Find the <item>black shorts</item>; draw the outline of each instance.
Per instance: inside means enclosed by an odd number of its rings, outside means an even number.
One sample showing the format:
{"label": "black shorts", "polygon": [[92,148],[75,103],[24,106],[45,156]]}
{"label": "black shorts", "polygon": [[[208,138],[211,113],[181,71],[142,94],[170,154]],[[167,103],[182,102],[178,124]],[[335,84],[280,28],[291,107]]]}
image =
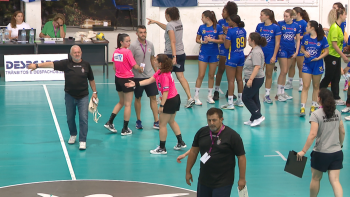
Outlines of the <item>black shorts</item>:
{"label": "black shorts", "polygon": [[[134,91],[135,97],[136,98],[141,98],[144,90],[145,90],[145,91],[147,95],[147,97],[154,96],[158,95],[158,90],[156,84],[156,82],[153,83],[145,86],[141,86],[135,87]],[[148,78],[134,78],[134,82],[138,81],[139,82]]]}
{"label": "black shorts", "polygon": [[116,75],[115,78],[115,84],[117,92],[121,92],[126,93],[134,91],[134,90],[133,86],[132,88],[129,88],[125,87],[125,83],[128,83],[130,79],[131,80],[135,80],[132,78],[118,78]]}
{"label": "black shorts", "polygon": [[[176,57],[177,65],[174,65],[173,68],[172,72],[183,72],[185,71],[184,66],[185,66],[186,54],[182,54],[180,55],[176,55]],[[172,55],[167,54],[168,57],[172,59]]]}
{"label": "black shorts", "polygon": [[178,111],[179,111],[181,103],[180,97],[178,93],[176,96],[170,99],[167,99],[164,105],[163,112],[163,113],[170,114],[174,114]]}
{"label": "black shorts", "polygon": [[343,152],[341,151],[336,152],[332,153],[324,153],[313,151],[312,150],[311,157],[311,167],[317,170],[322,172],[326,172],[328,170],[339,170],[343,168],[343,163],[342,165],[343,159]]}

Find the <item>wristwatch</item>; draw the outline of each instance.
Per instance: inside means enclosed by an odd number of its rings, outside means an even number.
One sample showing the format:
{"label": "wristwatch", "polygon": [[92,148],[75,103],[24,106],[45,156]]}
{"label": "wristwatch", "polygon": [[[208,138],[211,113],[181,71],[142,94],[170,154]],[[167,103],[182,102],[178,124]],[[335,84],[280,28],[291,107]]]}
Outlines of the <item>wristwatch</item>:
{"label": "wristwatch", "polygon": [[99,92],[95,91],[97,92],[92,92],[96,94]]}
{"label": "wristwatch", "polygon": [[165,106],[160,104],[160,107],[164,107]]}
{"label": "wristwatch", "polygon": [[173,58],[176,58],[176,55],[172,55]]}
{"label": "wristwatch", "polygon": [[61,27],[64,25],[59,25]]}
{"label": "wristwatch", "polygon": [[38,68],[39,68],[38,64],[35,64],[37,69]]}

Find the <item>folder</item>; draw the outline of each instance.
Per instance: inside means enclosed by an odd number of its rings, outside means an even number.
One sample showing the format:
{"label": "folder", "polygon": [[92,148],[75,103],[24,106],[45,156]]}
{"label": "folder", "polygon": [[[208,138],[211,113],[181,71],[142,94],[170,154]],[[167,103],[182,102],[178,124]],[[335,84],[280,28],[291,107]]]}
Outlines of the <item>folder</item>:
{"label": "folder", "polygon": [[302,161],[297,161],[297,152],[293,151],[289,151],[288,159],[287,160],[284,171],[285,171],[296,176],[300,178],[302,178],[305,167],[307,161],[307,157],[303,156],[302,159]]}
{"label": "folder", "polygon": [[241,197],[248,197],[247,185],[245,185],[245,187],[241,190],[240,191],[238,187],[237,186],[238,192],[238,196]]}

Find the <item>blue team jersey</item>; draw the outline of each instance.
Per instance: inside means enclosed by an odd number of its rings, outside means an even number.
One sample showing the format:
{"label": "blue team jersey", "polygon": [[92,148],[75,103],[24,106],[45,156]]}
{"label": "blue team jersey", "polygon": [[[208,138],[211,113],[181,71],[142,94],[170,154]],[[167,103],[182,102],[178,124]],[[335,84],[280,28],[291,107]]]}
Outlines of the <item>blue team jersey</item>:
{"label": "blue team jersey", "polygon": [[340,26],[341,28],[344,35],[346,25],[346,21],[342,23],[341,24]]}
{"label": "blue team jersey", "polygon": [[[223,27],[225,27],[232,28],[230,27],[229,26],[225,19],[220,19],[217,24],[219,26],[223,29]],[[220,50],[227,50],[224,45],[225,44],[220,44]]]}
{"label": "blue team jersey", "polygon": [[[215,30],[213,26],[208,27],[206,26],[208,25],[204,24],[199,27],[197,34],[201,36],[201,39],[203,42],[206,36],[210,37],[214,39],[219,39],[219,35],[223,34],[223,30],[222,30],[221,26],[217,25]],[[211,42],[206,43],[208,44],[202,44],[201,46],[200,53],[204,54],[213,55],[218,55],[219,51],[218,44]]]}
{"label": "blue team jersey", "polygon": [[284,21],[279,21],[278,23],[281,28],[282,33],[280,45],[280,48],[284,50],[291,51],[291,50],[295,51],[295,43],[294,39],[296,35],[302,33],[298,24],[294,22],[290,24],[288,24]]}
{"label": "blue team jersey", "polygon": [[[309,34],[308,34],[304,36],[302,40],[302,47],[303,45],[305,49],[310,55],[309,59],[305,57],[304,62],[307,63],[311,62],[311,60],[320,56],[322,52],[322,50],[329,47],[329,45],[326,37],[322,37],[324,38],[320,41],[316,40],[318,39],[316,37],[315,39],[311,38]],[[323,61],[322,59],[321,61]]]}
{"label": "blue team jersey", "polygon": [[266,38],[267,44],[265,47],[262,47],[264,54],[266,50],[274,51],[275,45],[275,37],[282,34],[281,31],[281,27],[276,24],[274,24],[274,23],[266,27],[264,23],[260,23],[257,27],[255,31],[255,32],[259,33],[262,37]]}
{"label": "blue team jersey", "polygon": [[244,28],[235,27],[228,30],[226,38],[226,40],[230,40],[231,41],[231,45],[229,49],[229,56],[233,57],[236,54],[244,54],[243,51],[244,51],[246,36],[246,32]]}
{"label": "blue team jersey", "polygon": [[306,21],[302,19],[303,20],[297,21],[298,20],[293,20],[293,22],[297,23],[299,25],[300,29],[301,33],[300,31],[300,36],[304,36],[306,33],[307,22]]}

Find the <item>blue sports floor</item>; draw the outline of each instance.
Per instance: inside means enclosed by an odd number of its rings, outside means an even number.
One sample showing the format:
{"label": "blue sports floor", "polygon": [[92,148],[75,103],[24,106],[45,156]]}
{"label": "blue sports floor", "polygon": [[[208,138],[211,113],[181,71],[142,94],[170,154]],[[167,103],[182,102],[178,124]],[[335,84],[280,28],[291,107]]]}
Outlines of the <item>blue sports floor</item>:
{"label": "blue sports floor", "polygon": [[[63,180],[124,180],[163,184],[192,190],[196,190],[197,180],[199,172],[199,157],[192,171],[194,182],[191,187],[186,184],[185,178],[186,158],[180,164],[176,162],[176,158],[190,148],[194,136],[198,129],[206,125],[206,111],[211,107],[219,107],[227,102],[222,93],[219,102],[212,104],[206,104],[207,88],[207,78],[204,79],[200,96],[204,106],[195,106],[191,109],[182,108],[177,114],[176,120],[180,126],[183,138],[189,147],[183,151],[176,151],[172,149],[176,142],[176,138],[169,126],[166,146],[168,150],[168,155],[151,155],[148,150],[156,148],[159,142],[158,131],[153,129],[153,120],[148,98],[144,95],[142,99],[142,111],[141,118],[145,129],[141,130],[135,130],[136,115],[133,107],[129,127],[134,131],[131,136],[121,137],[120,132],[123,121],[123,113],[118,114],[114,122],[118,133],[114,134],[105,129],[102,125],[108,120],[114,106],[118,101],[118,96],[115,89],[113,73],[109,73],[108,80],[102,72],[102,67],[93,67],[100,103],[98,108],[102,116],[97,124],[89,114],[89,130],[87,142],[87,150],[79,151],[77,143],[73,145],[68,145],[69,133],[66,118],[64,98],[64,81],[38,82],[5,82],[3,75],[0,80],[0,187],[18,184],[37,182]],[[301,151],[306,141],[310,127],[307,116],[303,118],[299,118],[300,100],[300,94],[298,90],[298,79],[295,75],[294,89],[286,91],[295,98],[291,101],[268,104],[262,104],[262,111],[266,119],[259,127],[251,128],[242,124],[251,117],[249,111],[245,108],[236,107],[234,111],[224,111],[224,123],[238,132],[242,137],[246,151],[247,163],[246,179],[249,195],[255,197],[308,196],[311,177],[310,162],[308,162],[302,179],[284,172],[285,160],[290,150]],[[349,146],[350,142],[349,134],[346,133],[344,145],[344,167],[341,171],[340,181],[344,191],[344,196],[350,196],[350,172],[349,168],[350,158]],[[185,75],[190,84],[192,95],[197,75],[197,61],[187,61]],[[333,191],[325,173],[321,183],[320,197],[326,197],[333,196]],[[176,86],[182,99],[182,104],[186,103],[186,97],[182,86],[177,82]],[[279,70],[273,74],[274,81],[271,95],[275,96],[277,89],[276,80],[279,74]],[[231,196],[237,196],[238,166],[236,166],[235,184]],[[226,93],[227,87],[226,73],[220,88]],[[311,102],[311,91],[310,90],[306,111],[308,115]],[[346,92],[341,91],[342,100],[346,100]],[[350,127],[350,122],[345,122],[345,131]],[[264,94],[264,87],[260,92],[261,98]],[[310,159],[311,148],[306,155]],[[345,106],[337,106],[340,111]],[[61,141],[58,133],[62,133]],[[344,85],[343,78],[340,87]]]}

